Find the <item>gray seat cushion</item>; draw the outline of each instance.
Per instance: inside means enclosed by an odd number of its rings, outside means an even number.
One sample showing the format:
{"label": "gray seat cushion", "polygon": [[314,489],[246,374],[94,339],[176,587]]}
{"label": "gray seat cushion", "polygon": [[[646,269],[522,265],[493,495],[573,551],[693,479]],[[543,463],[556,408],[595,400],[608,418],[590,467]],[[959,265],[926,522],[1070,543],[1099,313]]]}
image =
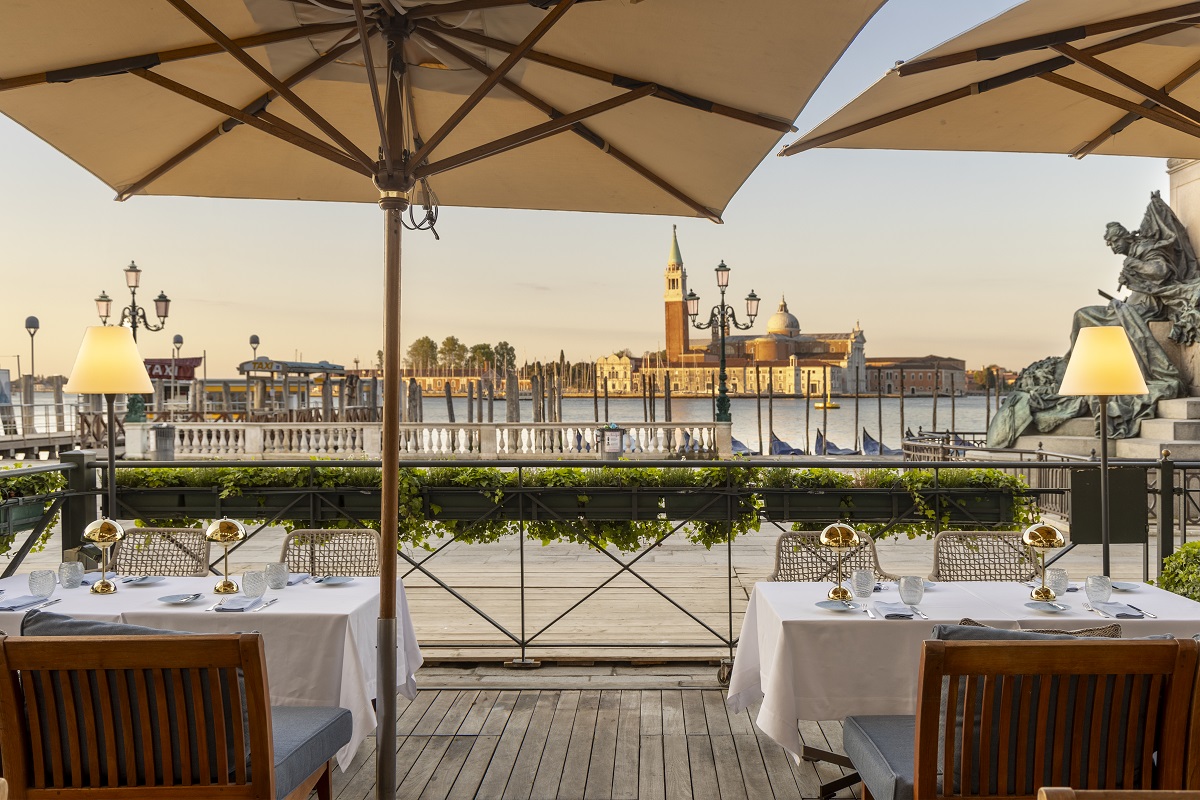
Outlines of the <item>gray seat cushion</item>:
{"label": "gray seat cushion", "polygon": [[895,716],[876,715],[872,716],[851,716],[844,719],[843,747],[861,778],[875,800],[912,800],[914,792],[915,717],[903,715]]}
{"label": "gray seat cushion", "polygon": [[80,619],[45,611],[31,610],[22,617],[21,632],[22,636],[130,636],[181,635],[179,631],[163,630],[129,624]]}
{"label": "gray seat cushion", "polygon": [[347,709],[335,707],[303,707],[275,706],[271,708],[276,784],[276,798],[283,798],[298,786],[349,742],[352,734],[352,715]]}

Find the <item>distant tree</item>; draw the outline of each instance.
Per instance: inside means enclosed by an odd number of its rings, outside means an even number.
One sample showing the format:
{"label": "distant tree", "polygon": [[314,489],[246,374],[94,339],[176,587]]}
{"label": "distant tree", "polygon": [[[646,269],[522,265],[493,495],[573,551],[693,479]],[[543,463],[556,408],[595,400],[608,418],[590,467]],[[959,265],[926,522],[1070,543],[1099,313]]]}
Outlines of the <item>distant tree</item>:
{"label": "distant tree", "polygon": [[410,368],[422,371],[426,371],[438,362],[439,351],[437,343],[430,337],[426,336],[418,339],[407,349],[406,362]]}
{"label": "distant tree", "polygon": [[500,341],[493,347],[496,370],[504,375],[515,366],[515,350],[507,341]]}
{"label": "distant tree", "polygon": [[491,367],[495,361],[495,353],[492,346],[486,343],[479,343],[471,346],[468,354],[467,361],[468,366],[477,369],[485,369]]}
{"label": "distant tree", "polygon": [[384,361],[384,351],[381,349],[377,351],[376,358],[376,367],[379,371],[383,371]]}
{"label": "distant tree", "polygon": [[447,336],[437,349],[437,358],[438,364],[444,367],[458,368],[463,366],[467,359],[468,349],[456,336]]}

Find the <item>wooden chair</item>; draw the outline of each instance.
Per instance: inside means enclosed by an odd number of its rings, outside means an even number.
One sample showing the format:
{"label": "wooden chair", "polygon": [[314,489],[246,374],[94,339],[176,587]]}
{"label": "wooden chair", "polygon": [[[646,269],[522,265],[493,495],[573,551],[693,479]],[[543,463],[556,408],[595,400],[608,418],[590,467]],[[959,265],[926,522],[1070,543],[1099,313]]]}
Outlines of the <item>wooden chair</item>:
{"label": "wooden chair", "polygon": [[285,538],[280,558],[293,573],[309,573],[313,575],[358,576],[379,576],[378,552],[379,544],[379,533],[371,529],[308,529],[294,531]]}
{"label": "wooden chair", "polygon": [[[836,581],[839,555],[819,544],[819,532],[789,532],[781,535],[777,541],[775,569],[770,577],[771,581]],[[848,579],[851,572],[861,569],[873,570],[878,580],[897,580],[896,576],[884,571],[879,564],[873,538],[863,535],[861,544],[853,550],[841,555],[843,575]]]}
{"label": "wooden chair", "polygon": [[1029,548],[1021,542],[1021,532],[979,531],[943,531],[934,537],[932,573],[928,576],[931,581],[1031,581],[1039,574],[1037,564],[1030,555]]}
{"label": "wooden chair", "polygon": [[864,782],[864,798],[895,800],[977,797],[1034,798],[1039,786],[1068,786],[1085,789],[1184,789],[1186,736],[1194,699],[1198,644],[1190,640],[962,641],[925,641],[922,649],[916,716],[848,716],[843,727],[843,746]]}
{"label": "wooden chair", "polygon": [[1043,787],[1038,794],[1038,800],[1200,800],[1200,791],[1138,790],[1076,790],[1063,787]]}
{"label": "wooden chair", "polygon": [[350,739],[351,720],[348,710],[320,708],[275,709],[277,720],[272,717],[261,635],[251,633],[225,635],[0,637],[0,753],[13,800],[108,798],[223,798],[265,800],[306,798],[315,787],[321,800],[331,798],[330,760]]}
{"label": "wooden chair", "polygon": [[119,574],[136,575],[203,577],[209,574],[210,545],[202,529],[178,528],[132,528],[127,530],[125,538],[114,547],[111,569]]}

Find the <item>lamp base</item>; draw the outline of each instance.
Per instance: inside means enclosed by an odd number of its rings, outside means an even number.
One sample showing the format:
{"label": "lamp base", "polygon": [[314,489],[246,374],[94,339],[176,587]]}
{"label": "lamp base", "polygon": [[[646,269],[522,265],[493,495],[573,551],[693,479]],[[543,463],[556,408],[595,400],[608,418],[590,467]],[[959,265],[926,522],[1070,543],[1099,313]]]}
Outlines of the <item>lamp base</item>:
{"label": "lamp base", "polygon": [[117,586],[113,582],[106,579],[101,579],[93,584],[90,588],[91,593],[106,595],[115,593],[117,590]]}
{"label": "lamp base", "polygon": [[839,585],[832,587],[827,594],[828,599],[838,601],[849,601],[853,594],[843,586],[839,584]]}
{"label": "lamp base", "polygon": [[1031,598],[1036,601],[1051,601],[1055,599],[1057,595],[1052,589],[1046,586],[1038,586],[1033,589],[1030,594]]}
{"label": "lamp base", "polygon": [[216,584],[213,591],[217,594],[234,594],[240,591],[238,584],[227,578],[224,578]]}

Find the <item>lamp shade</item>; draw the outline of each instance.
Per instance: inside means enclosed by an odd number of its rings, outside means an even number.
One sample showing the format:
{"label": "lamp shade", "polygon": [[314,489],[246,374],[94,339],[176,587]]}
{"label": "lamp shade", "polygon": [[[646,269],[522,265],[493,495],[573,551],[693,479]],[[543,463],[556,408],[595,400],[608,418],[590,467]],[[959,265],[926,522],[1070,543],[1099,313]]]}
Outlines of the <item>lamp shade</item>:
{"label": "lamp shade", "polygon": [[81,394],[148,394],[154,391],[153,386],[129,328],[114,326],[94,326],[87,328],[68,381],[64,387],[64,391]]}
{"label": "lamp shade", "polygon": [[1080,328],[1058,394],[1063,395],[1138,395],[1147,393],[1148,389],[1126,333],[1121,326],[1099,326]]}

